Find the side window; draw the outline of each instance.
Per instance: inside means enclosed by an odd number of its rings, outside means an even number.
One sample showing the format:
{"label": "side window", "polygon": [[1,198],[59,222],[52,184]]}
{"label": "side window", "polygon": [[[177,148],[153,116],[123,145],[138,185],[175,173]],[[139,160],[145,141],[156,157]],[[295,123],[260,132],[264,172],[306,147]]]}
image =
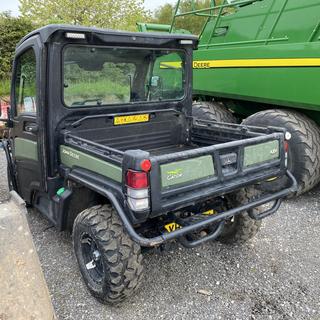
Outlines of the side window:
{"label": "side window", "polygon": [[36,59],[34,51],[31,47],[21,55],[18,58],[15,76],[15,97],[16,115],[23,113],[36,113]]}
{"label": "side window", "polygon": [[169,54],[163,55],[155,60],[155,61],[150,79],[149,90],[151,100],[174,99],[181,99],[184,95],[184,55],[181,51],[181,54],[169,52],[167,53]]}

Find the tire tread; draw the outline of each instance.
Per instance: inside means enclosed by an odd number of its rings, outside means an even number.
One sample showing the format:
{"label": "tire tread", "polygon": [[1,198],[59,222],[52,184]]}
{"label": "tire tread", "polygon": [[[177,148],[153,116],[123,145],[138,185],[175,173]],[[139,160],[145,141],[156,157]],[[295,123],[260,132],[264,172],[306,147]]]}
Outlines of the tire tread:
{"label": "tire tread", "polygon": [[[218,239],[221,243],[230,244],[242,244],[246,242],[255,236],[258,232],[261,226],[261,220],[255,220],[250,217],[247,212],[243,212],[238,215],[234,217],[236,225],[234,229],[229,233],[221,235]],[[244,188],[238,191],[227,196],[227,198],[232,207],[242,205],[247,203],[255,197],[260,192],[252,187],[248,188]],[[253,209],[256,210],[261,211],[260,207]]]}
{"label": "tire tread", "polygon": [[92,294],[99,300],[105,303],[117,304],[133,294],[133,293],[139,286],[141,282],[143,274],[142,258],[140,246],[131,240],[129,236],[125,231],[119,218],[112,206],[108,205],[98,205],[87,209],[82,212],[76,217],[74,225],[74,232],[77,225],[82,223],[89,224],[93,234],[98,240],[102,250],[102,255],[105,262],[109,269],[108,275],[107,288],[103,296],[94,291],[89,288]]}
{"label": "tire tread", "polygon": [[289,132],[299,137],[296,147],[303,151],[303,161],[299,161],[299,170],[301,173],[298,178],[298,186],[297,196],[311,189],[320,182],[320,128],[314,121],[303,114],[292,110],[274,109],[270,109],[268,110],[259,112],[250,116],[244,120],[243,124],[250,125],[255,125],[261,123],[266,123],[275,122],[285,123]]}
{"label": "tire tread", "polygon": [[236,119],[232,113],[221,103],[215,102],[197,102],[193,104],[192,108],[193,116],[200,119],[220,122],[233,123],[237,123]]}

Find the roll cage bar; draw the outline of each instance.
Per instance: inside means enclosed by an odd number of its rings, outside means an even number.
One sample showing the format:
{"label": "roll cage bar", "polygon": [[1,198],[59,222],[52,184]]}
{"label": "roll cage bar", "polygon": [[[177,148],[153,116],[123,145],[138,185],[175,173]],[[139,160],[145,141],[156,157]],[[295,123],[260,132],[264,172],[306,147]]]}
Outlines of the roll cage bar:
{"label": "roll cage bar", "polygon": [[223,3],[219,5],[216,4],[216,0],[210,0],[210,7],[205,8],[201,9],[196,9],[195,0],[191,0],[191,6],[192,10],[185,12],[179,12],[182,0],[178,0],[175,9],[172,20],[170,25],[150,24],[144,23],[139,23],[137,24],[139,32],[148,31],[167,32],[172,33],[175,31],[175,27],[176,19],[180,17],[192,15],[204,17],[207,17],[206,21],[203,26],[199,35],[200,39],[203,33],[203,32],[211,18],[215,18],[215,23],[213,28],[208,39],[207,44],[209,45],[212,39],[215,34],[217,28],[218,28],[221,17],[226,13],[226,9],[235,8],[241,6],[248,5],[262,0],[234,0],[236,1],[228,0],[223,0]]}

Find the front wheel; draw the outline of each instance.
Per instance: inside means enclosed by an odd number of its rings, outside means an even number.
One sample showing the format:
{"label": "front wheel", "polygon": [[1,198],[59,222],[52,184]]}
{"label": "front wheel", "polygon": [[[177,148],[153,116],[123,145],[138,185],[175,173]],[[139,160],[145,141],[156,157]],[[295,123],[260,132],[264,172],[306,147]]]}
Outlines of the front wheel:
{"label": "front wheel", "polygon": [[139,245],[132,241],[124,229],[122,223],[114,209],[109,205],[98,205],[85,210],[76,217],[73,228],[73,241],[75,253],[84,281],[92,294],[100,301],[104,303],[115,304],[120,302],[131,295],[138,287],[141,282],[143,271],[141,249]]}
{"label": "front wheel", "polygon": [[[251,218],[247,212],[243,212],[226,221],[222,234],[216,239],[222,243],[229,244],[241,244],[246,242],[255,236],[259,230],[261,226],[261,220],[255,220]],[[255,198],[260,192],[253,188],[246,188],[226,196],[227,206],[230,208],[238,207],[247,203],[251,200]],[[259,207],[254,209],[255,210],[260,211]]]}

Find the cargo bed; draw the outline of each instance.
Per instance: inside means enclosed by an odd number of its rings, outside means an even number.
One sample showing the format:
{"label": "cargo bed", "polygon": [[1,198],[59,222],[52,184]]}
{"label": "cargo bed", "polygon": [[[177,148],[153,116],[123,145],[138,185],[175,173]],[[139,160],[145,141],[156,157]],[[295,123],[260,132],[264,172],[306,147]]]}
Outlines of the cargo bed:
{"label": "cargo bed", "polygon": [[148,123],[140,123],[123,126],[114,126],[112,123],[112,118],[104,115],[97,117],[87,117],[73,123],[72,128],[63,132],[64,137],[63,140],[74,145],[83,146],[90,149],[90,145],[96,151],[101,150],[101,157],[106,150],[120,155],[129,150],[140,150],[149,152],[151,156],[162,155],[191,150],[206,146],[210,146],[233,141],[237,141],[260,136],[276,131],[283,132],[277,128],[276,130],[256,128],[252,130],[239,125],[212,122],[208,122],[198,119],[189,120],[194,122],[192,132],[183,132],[184,124],[184,118],[180,114],[172,110],[158,110],[154,116]]}
{"label": "cargo bed", "polygon": [[[193,122],[191,132],[182,132],[177,116],[166,118],[165,122],[160,118],[164,115],[157,113],[157,119],[148,123],[142,123],[118,127],[106,125],[105,117],[95,118],[93,122],[89,119],[80,125],[76,123],[75,128],[63,132],[63,143],[60,147],[60,154],[62,165],[71,168],[81,168],[101,175],[121,184],[123,180],[123,172],[137,165],[141,159],[150,159],[152,166],[150,174],[152,205],[152,216],[188,205],[194,204],[198,201],[227,193],[250,184],[254,184],[273,177],[284,175],[286,171],[283,130],[278,128],[256,128],[232,124],[220,123],[190,118]],[[184,170],[183,175],[174,170]],[[95,128],[91,128],[94,122]]]}
{"label": "cargo bed", "polygon": [[[89,140],[88,131],[93,138],[93,130],[73,130],[63,132],[63,143],[60,147],[61,168],[66,171],[62,174],[72,180],[91,185],[93,181],[99,181],[99,185],[95,189],[98,193],[110,195],[105,186],[106,180],[116,190],[118,197],[124,201],[121,185],[124,185],[124,173],[131,168],[136,170],[142,159],[150,159],[153,169],[149,172],[151,209],[147,215],[134,213],[126,209],[122,217],[123,221],[129,218],[127,227],[134,233],[130,228],[130,224],[134,225],[144,222],[146,218],[153,218],[203,202],[235,191],[241,188],[258,183],[274,177],[286,175],[290,182],[290,187],[271,194],[266,194],[249,204],[245,209],[253,208],[269,201],[276,201],[270,210],[266,211],[259,219],[271,214],[279,208],[282,198],[295,190],[295,180],[287,170],[284,143],[284,130],[276,128],[259,128],[194,119],[192,129],[184,144],[166,144],[162,141],[146,140],[152,142],[152,147],[148,148],[144,143],[144,150],[135,150],[129,149],[129,142],[122,144],[121,150]],[[270,150],[270,143],[278,147],[278,155],[264,161],[259,161],[261,155],[265,152],[263,148]],[[154,245],[153,240],[142,240],[137,236],[136,241],[147,246]],[[238,208],[224,214],[231,215],[239,212],[244,208]],[[177,235],[169,233],[164,239],[156,241],[165,241]],[[216,216],[203,223],[209,224],[220,218]],[[248,163],[247,152],[257,163]],[[183,175],[179,177],[179,170],[183,170]],[[118,206],[117,211],[123,210]],[[122,142],[126,141],[122,136]],[[137,139],[132,137],[133,142]]]}

